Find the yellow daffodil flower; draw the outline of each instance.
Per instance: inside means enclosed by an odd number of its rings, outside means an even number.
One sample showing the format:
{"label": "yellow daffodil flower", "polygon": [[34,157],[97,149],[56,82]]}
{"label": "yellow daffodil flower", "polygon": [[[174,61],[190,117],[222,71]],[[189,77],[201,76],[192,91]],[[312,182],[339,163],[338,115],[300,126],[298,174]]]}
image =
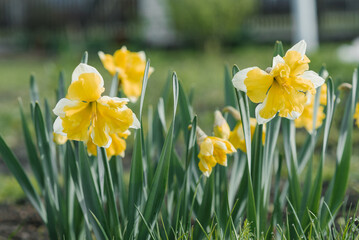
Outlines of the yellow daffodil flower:
{"label": "yellow daffodil flower", "polygon": [[[302,115],[297,119],[295,119],[295,126],[298,128],[303,127],[310,133],[312,133],[313,129],[313,117],[314,109],[315,95],[310,95],[308,101],[307,105],[305,105]],[[321,126],[324,119],[325,119],[324,108],[324,107],[327,103],[327,86],[328,85],[324,84],[321,86],[321,90],[319,98],[319,104],[320,104],[317,111],[317,117],[315,127],[316,129]]]}
{"label": "yellow daffodil flower", "polygon": [[227,122],[224,118],[220,111],[216,110],[215,113],[215,114],[214,133],[215,137],[221,138],[227,140],[228,140],[230,132],[230,128]]}
{"label": "yellow daffodil flower", "polygon": [[200,153],[197,155],[200,160],[199,165],[198,163],[199,168],[205,176],[209,177],[212,171],[212,169],[217,163],[227,167],[227,154],[232,153],[236,151],[235,149],[229,141],[216,137],[210,137],[205,134],[198,126],[197,128],[197,141],[200,147]]}
{"label": "yellow daffodil flower", "polygon": [[359,104],[357,104],[356,107],[355,112],[353,116],[353,117],[355,120],[357,127],[359,127]]}
{"label": "yellow daffodil flower", "polygon": [[[119,133],[113,134],[110,135],[112,139],[111,145],[107,148],[106,147],[106,152],[108,160],[113,156],[119,156],[124,157],[125,155],[126,143],[125,139],[130,135],[130,130],[129,132],[128,130],[123,133]],[[87,143],[87,149],[89,154],[95,156],[97,156],[97,148],[95,144],[90,139]]]}
{"label": "yellow daffodil flower", "polygon": [[53,111],[58,116],[54,123],[54,132],[64,136],[71,140],[84,141],[88,141],[90,137],[92,141],[97,146],[106,148],[110,146],[112,139],[111,134],[118,133],[122,133],[128,130],[128,128],[139,128],[140,124],[133,112],[126,106],[128,99],[115,97],[111,98],[107,96],[100,96],[104,91],[104,82],[102,77],[96,69],[86,64],[81,63],[75,69],[72,75],[72,82],[68,89],[67,96],[59,101]]}
{"label": "yellow daffodil flower", "polygon": [[264,71],[257,67],[246,68],[236,73],[232,80],[234,86],[239,90],[246,92],[251,101],[258,104],[255,111],[256,117],[258,124],[262,124],[267,122],[274,118],[277,113],[281,116],[292,120],[298,118],[302,113],[307,100],[306,95],[308,93],[314,95],[316,91],[315,89],[324,83],[324,79],[316,73],[312,71],[308,71],[310,59],[305,55],[306,47],[306,42],[302,40],[287,51],[283,58],[278,55],[274,57],[272,67]]}
{"label": "yellow daffodil flower", "polygon": [[[124,46],[115,52],[113,56],[109,54],[104,54],[101,50],[98,54],[104,66],[109,72],[111,75],[115,75],[117,71],[120,83],[125,95],[133,102],[135,102],[141,94],[142,84],[143,77],[146,64],[146,57],[144,51],[136,52],[132,52],[128,51],[126,47]],[[148,78],[154,70],[151,66],[149,69]]]}
{"label": "yellow daffodil flower", "polygon": [[67,139],[67,137],[56,133],[53,133],[53,141],[58,145],[62,145],[66,143]]}

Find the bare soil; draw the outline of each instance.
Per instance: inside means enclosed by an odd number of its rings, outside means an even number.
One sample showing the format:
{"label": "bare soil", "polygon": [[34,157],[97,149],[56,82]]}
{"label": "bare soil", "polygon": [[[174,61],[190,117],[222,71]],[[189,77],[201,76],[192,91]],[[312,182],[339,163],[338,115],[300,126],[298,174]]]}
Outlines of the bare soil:
{"label": "bare soil", "polygon": [[45,240],[49,239],[46,228],[43,223],[40,217],[30,203],[24,200],[24,202],[13,204],[0,204],[0,240],[10,239],[15,240]]}

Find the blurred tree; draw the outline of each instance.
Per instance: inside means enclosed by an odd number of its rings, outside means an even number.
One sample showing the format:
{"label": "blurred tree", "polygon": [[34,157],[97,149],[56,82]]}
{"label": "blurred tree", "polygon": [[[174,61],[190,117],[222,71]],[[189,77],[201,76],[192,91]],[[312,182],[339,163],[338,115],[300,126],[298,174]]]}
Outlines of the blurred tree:
{"label": "blurred tree", "polygon": [[239,37],[242,23],[245,18],[252,13],[257,2],[253,0],[195,0],[168,0],[170,8],[172,12],[173,22],[180,39],[184,41],[201,45],[207,42],[217,42],[221,43],[236,42]]}

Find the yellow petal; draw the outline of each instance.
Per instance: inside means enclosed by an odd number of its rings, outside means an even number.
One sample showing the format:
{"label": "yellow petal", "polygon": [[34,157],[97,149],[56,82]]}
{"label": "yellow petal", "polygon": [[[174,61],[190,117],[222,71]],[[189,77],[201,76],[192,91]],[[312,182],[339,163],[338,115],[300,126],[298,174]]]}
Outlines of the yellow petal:
{"label": "yellow petal", "polygon": [[71,85],[69,86],[67,98],[71,100],[75,100],[89,102],[95,101],[100,98],[105,89],[101,86],[102,79],[101,76],[95,73],[84,73],[80,75],[78,80],[71,83]]}
{"label": "yellow petal", "polygon": [[246,152],[246,148],[244,136],[242,125],[242,123],[240,120],[236,125],[232,132],[230,134],[229,140],[236,149],[240,149],[242,152]]}
{"label": "yellow petal", "polygon": [[308,57],[306,55],[302,56],[301,53],[300,53],[296,51],[287,51],[286,55],[282,58],[284,59],[286,64],[289,66],[290,70],[290,76],[297,76],[302,74],[309,69],[309,65],[308,64],[310,61]]}
{"label": "yellow petal", "polygon": [[356,107],[355,111],[354,116],[353,116],[356,122],[357,127],[359,127],[359,104],[357,104]]}
{"label": "yellow petal", "polygon": [[[259,116],[264,119],[270,119],[275,116],[279,109],[282,109],[284,106],[284,101],[283,92],[281,88],[278,83],[274,81],[271,87],[265,100],[262,104],[258,105],[259,111]],[[260,122],[260,121],[257,116],[257,121]]]}
{"label": "yellow petal", "polygon": [[113,57],[114,61],[114,65],[119,68],[124,69],[126,68],[126,65],[128,53],[129,52],[125,46],[123,46],[123,47],[115,52]]}
{"label": "yellow petal", "polygon": [[116,71],[117,73],[116,65],[114,63],[114,59],[112,55],[108,54],[104,54],[103,52],[99,52],[98,54],[102,63],[107,71],[112,75],[115,75]]}
{"label": "yellow petal", "polygon": [[134,119],[132,110],[128,108],[124,105],[128,103],[119,98],[101,97],[96,103],[96,112],[95,117],[92,124],[93,128],[92,137],[93,142],[98,146],[103,147],[108,147],[111,141],[110,134],[120,132],[125,132],[132,124]]}
{"label": "yellow petal", "polygon": [[93,156],[97,156],[97,147],[93,142],[91,138],[89,138],[87,142],[87,150],[88,154]]}
{"label": "yellow petal", "polygon": [[209,156],[213,155],[213,144],[210,138],[208,137],[206,137],[202,143],[200,145],[200,152],[199,154],[203,156]]}
{"label": "yellow petal", "polygon": [[112,156],[119,156],[124,157],[124,155],[126,147],[126,141],[120,137],[116,134],[111,134],[112,141],[111,145],[106,149],[107,156],[109,160]]}
{"label": "yellow petal", "polygon": [[97,102],[97,116],[98,114],[97,121],[105,121],[109,132],[112,133],[124,132],[129,129],[132,125],[134,121],[134,115],[131,109],[126,106],[127,101],[120,98],[112,98],[105,96],[100,98]]}
{"label": "yellow petal", "polygon": [[254,68],[247,73],[247,77],[244,81],[244,83],[247,89],[247,94],[251,101],[256,103],[263,102],[269,89],[273,82],[273,77],[265,72],[258,68]]}
{"label": "yellow petal", "polygon": [[76,105],[64,106],[65,117],[60,117],[62,121],[63,133],[67,134],[67,138],[71,140],[84,141],[88,140],[89,132],[89,128],[91,123],[92,113],[92,108],[90,103],[86,103],[78,101]]}
{"label": "yellow petal", "polygon": [[[139,97],[140,97],[142,89],[142,81],[143,73],[140,77],[140,75],[136,78],[132,78],[132,80],[130,80],[131,78],[129,77],[121,79],[122,81],[121,85],[123,89],[124,93],[131,101],[132,102],[136,102]],[[134,80],[136,81],[131,81]]]}
{"label": "yellow petal", "polygon": [[310,92],[311,94],[315,94],[316,91],[312,82],[312,81],[309,80],[304,78],[298,77],[293,77],[292,79],[291,86],[295,88],[298,91],[306,92]]}

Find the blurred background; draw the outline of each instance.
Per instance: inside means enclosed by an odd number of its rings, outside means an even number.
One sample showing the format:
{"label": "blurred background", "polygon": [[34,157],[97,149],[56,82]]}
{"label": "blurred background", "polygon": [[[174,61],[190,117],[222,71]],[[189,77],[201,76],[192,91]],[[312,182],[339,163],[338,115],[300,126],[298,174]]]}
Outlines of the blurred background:
{"label": "blurred background", "polygon": [[[147,104],[156,106],[161,89],[169,75],[174,69],[188,91],[194,89],[194,111],[198,114],[201,127],[210,133],[212,127],[214,110],[224,108],[223,83],[225,65],[231,67],[236,63],[240,68],[258,66],[264,69],[271,64],[274,42],[281,39],[286,49],[301,39],[306,39],[310,51],[308,55],[311,60],[310,68],[316,72],[325,64],[336,85],[351,81],[353,71],[359,62],[359,36],[359,0],[181,0],[34,0],[30,1],[18,0],[0,0],[0,133],[14,150],[21,160],[26,158],[18,108],[18,97],[22,97],[28,116],[29,92],[29,80],[32,73],[36,78],[42,99],[47,98],[53,107],[55,103],[55,91],[60,70],[64,72],[68,85],[72,71],[78,64],[84,51],[89,51],[89,64],[95,66],[105,78],[106,86],[110,85],[111,77],[104,69],[97,55],[99,50],[112,54],[124,44],[131,51],[145,51],[155,70],[149,81],[146,99]],[[9,196],[5,180],[0,180],[0,200],[9,199],[1,196]],[[298,144],[306,133],[303,129],[299,134]],[[359,144],[358,130],[355,130],[355,144]],[[338,134],[333,129],[333,147]],[[354,155],[352,163],[358,165],[358,158]],[[6,173],[6,168],[1,163],[0,172]],[[353,172],[354,180],[359,178],[359,173]],[[126,151],[128,161],[131,150]],[[333,173],[329,167],[328,178]],[[335,167],[335,161],[327,163]],[[340,115],[335,123],[339,125]],[[329,149],[334,155],[336,149]],[[359,189],[354,185],[353,190]]]}

